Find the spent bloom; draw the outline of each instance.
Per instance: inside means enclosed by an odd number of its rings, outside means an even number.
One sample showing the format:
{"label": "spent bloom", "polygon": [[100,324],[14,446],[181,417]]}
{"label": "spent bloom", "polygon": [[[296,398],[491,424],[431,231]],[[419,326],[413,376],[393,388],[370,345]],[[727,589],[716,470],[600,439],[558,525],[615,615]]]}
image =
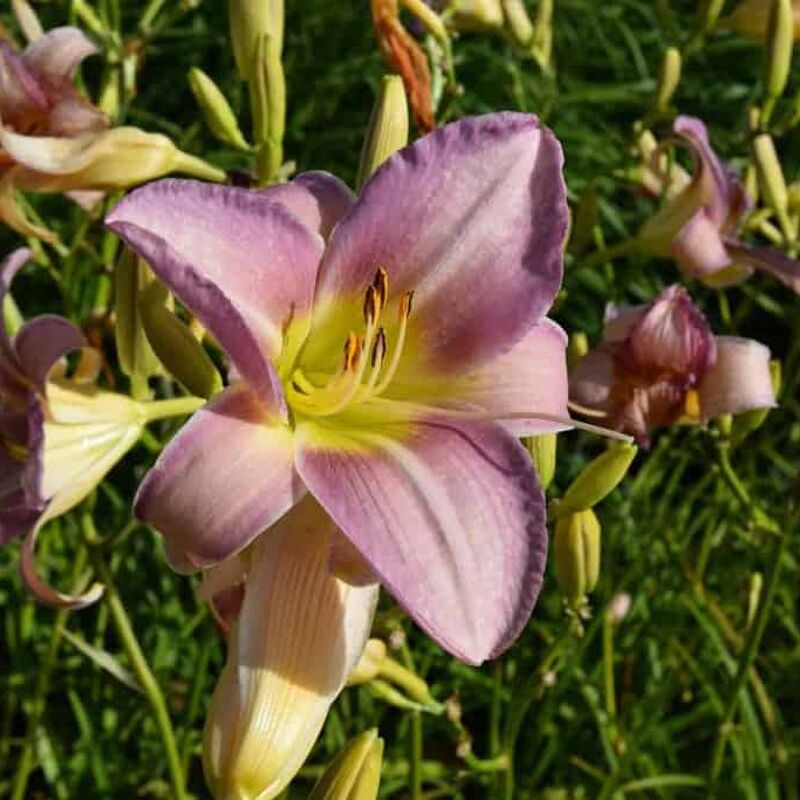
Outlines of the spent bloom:
{"label": "spent bloom", "polygon": [[[100,361],[87,350],[74,373],[67,378],[63,356],[86,345],[82,333],[62,317],[47,315],[29,321],[12,337],[0,326],[0,546],[19,536],[25,536],[22,553],[22,574],[29,588],[46,604],[79,606],[93,601],[98,595],[95,589],[82,598],[69,598],[54,591],[37,577],[33,556],[36,536],[43,523],[67,511],[83,500],[140,437],[145,419],[138,404],[123,395],[100,390],[94,385]],[[26,249],[18,249],[0,265],[0,307],[14,275],[30,256]]]}
{"label": "spent bloom", "polygon": [[768,348],[753,340],[731,336],[714,336],[705,318],[682,287],[670,286],[647,305],[613,307],[608,310],[601,344],[578,363],[570,378],[570,396],[577,403],[603,413],[612,427],[631,434],[641,443],[648,444],[651,429],[681,422],[703,422],[720,415],[773,406],[775,401],[770,374]]}
{"label": "spent bloom", "polygon": [[[285,602],[268,607],[259,596],[259,572],[291,555],[269,529],[306,495],[296,513],[330,519],[322,572],[309,575],[314,558],[300,560],[297,581],[339,580],[354,589],[333,607],[342,623],[327,625],[313,643],[322,671],[299,682],[317,704],[305,729],[275,728],[276,736],[296,737],[293,748],[305,756],[334,696],[358,660],[368,632],[376,581],[380,580],[416,622],[453,655],[475,664],[510,647],[529,617],[541,583],[547,542],[543,496],[529,459],[515,436],[561,428],[568,413],[564,333],[544,316],[560,284],[567,218],[560,146],[531,115],[503,113],[463,120],[441,128],[389,158],[365,184],[358,198],[330,174],[310,173],[260,193],[181,180],[162,181],[135,191],[115,208],[106,221],[152,268],[220,343],[232,363],[232,383],[195,415],[162,454],[137,493],[135,512],[162,532],[172,565],[185,569],[210,568],[244,551],[244,606],[232,637],[246,639],[248,601],[264,616],[275,615],[299,631],[323,611]],[[341,644],[350,613],[362,627],[347,638],[357,648]],[[295,667],[267,669],[291,680]],[[260,560],[256,553],[269,546],[274,557]],[[334,603],[334,590],[315,602]],[[228,663],[244,663],[234,648]],[[232,668],[228,684],[243,679]]]}
{"label": "spent bloom", "polygon": [[721,162],[710,146],[706,127],[699,119],[683,116],[674,121],[674,130],[693,155],[694,170],[691,176],[675,164],[667,177],[657,168],[661,150],[648,136],[643,137],[641,144],[643,154],[650,162],[644,173],[644,186],[656,194],[666,190],[666,199],[663,206],[638,234],[637,240],[642,250],[675,259],[687,277],[697,278],[711,285],[721,286],[744,280],[754,269],[763,271],[800,293],[800,263],[770,248],[750,246],[741,241],[738,235],[745,215],[752,208],[752,202],[734,170]]}
{"label": "spent bloom", "polygon": [[147,133],[134,127],[109,128],[108,118],[73,87],[75,73],[85,58],[98,52],[97,47],[76,27],[61,27],[42,33],[38,23],[24,26],[31,42],[20,52],[7,41],[0,41],[0,220],[23,234],[54,241],[55,234],[29,221],[15,199],[14,190],[69,193],[80,203],[99,200],[98,192],[127,187],[179,169],[214,181],[222,176],[202,161],[182,152],[164,135]]}

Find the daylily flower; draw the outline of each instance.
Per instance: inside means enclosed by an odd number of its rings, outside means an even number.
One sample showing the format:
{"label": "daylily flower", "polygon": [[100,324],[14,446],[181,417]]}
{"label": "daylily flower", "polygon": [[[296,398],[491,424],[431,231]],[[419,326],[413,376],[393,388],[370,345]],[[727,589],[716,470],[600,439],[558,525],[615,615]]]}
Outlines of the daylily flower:
{"label": "daylily flower", "polygon": [[225,177],[200,160],[179,151],[167,137],[127,127],[108,130],[109,122],[105,115],[77,92],[73,85],[76,69],[86,57],[97,52],[96,46],[78,28],[60,27],[35,37],[22,52],[17,52],[8,42],[0,41],[0,220],[20,233],[52,241],[56,239],[55,234],[29,221],[15,199],[14,190],[71,193],[75,201],[91,203],[103,197],[98,192],[127,187],[178,170],[213,180]]}
{"label": "daylily flower", "polygon": [[[691,151],[695,161],[694,174],[690,177],[678,166],[673,166],[668,179],[658,177],[657,165],[651,163],[644,173],[645,187],[652,191],[661,190],[666,180],[666,203],[637,235],[639,249],[676,260],[687,277],[697,278],[710,285],[722,286],[741,281],[755,269],[765,272],[800,293],[800,262],[769,248],[750,246],[737,237],[744,217],[751,207],[752,202],[734,171],[720,161],[710,146],[706,127],[699,119],[682,116],[675,121],[674,129]],[[659,149],[642,139],[651,159],[658,159]]]}
{"label": "daylily flower", "polygon": [[208,567],[241,550],[310,491],[362,558],[418,624],[454,655],[474,665],[507,649],[527,622],[540,587],[547,541],[543,497],[527,454],[514,436],[557,429],[567,423],[564,333],[544,316],[560,284],[567,219],[561,150],[555,138],[530,115],[503,113],[462,120],[440,129],[391,157],[364,186],[358,200],[332,175],[311,174],[261,193],[188,181],[161,181],[133,192],[112,211],[106,222],[142,257],[228,352],[237,380],[196,414],[164,451],[138,491],[134,510],[163,534],[172,564],[187,569]]}
{"label": "daylily flower", "polygon": [[647,446],[651,429],[681,422],[700,423],[721,415],[774,406],[775,400],[770,373],[768,348],[753,340],[731,336],[714,336],[707,322],[682,287],[672,286],[665,289],[647,305],[613,307],[608,310],[602,343],[580,361],[570,378],[570,397],[578,404],[604,413],[611,427],[630,434]]}
{"label": "daylily flower", "polygon": [[[419,624],[452,654],[474,665],[507,649],[527,622],[541,584],[547,541],[543,496],[528,456],[514,436],[559,429],[568,423],[564,333],[544,316],[560,284],[567,218],[560,146],[529,114],[495,114],[452,123],[391,156],[364,185],[358,199],[333,176],[313,172],[259,193],[186,181],[163,181],[135,191],[114,209],[106,222],[134,249],[214,336],[231,360],[234,383],[210,401],[166,448],[138,491],[134,510],[164,535],[168,557],[180,569],[208,568],[214,596],[244,580],[244,604],[210,721],[206,756],[208,780],[221,797],[235,784],[247,796],[266,800],[278,793],[306,757],[329,706],[359,658],[368,632],[375,581],[380,579]],[[291,577],[261,581],[261,572],[297,558],[290,544],[311,549],[300,560],[315,572],[313,580],[297,567]],[[262,637],[258,624],[270,625],[286,634]],[[272,587],[273,599],[264,604],[261,586]],[[235,591],[225,617],[235,616]],[[315,635],[316,619],[329,621]]]}
{"label": "daylily flower", "polygon": [[[164,410],[176,411],[174,402],[140,404],[121,394],[98,389],[95,384],[101,362],[96,351],[86,348],[83,334],[67,320],[48,314],[25,323],[12,339],[0,325],[0,547],[15,537],[24,536],[20,569],[27,585],[41,601],[49,605],[79,607],[95,601],[101,588],[95,587],[78,599],[58,593],[44,583],[35,572],[34,548],[41,525],[73,508],[88,495],[140,437],[145,422],[165,415]],[[15,274],[31,255],[27,249],[18,249],[0,264],[0,308]],[[72,376],[67,377],[62,356],[79,349],[83,356]]]}
{"label": "daylily flower", "polygon": [[[745,36],[756,39],[766,39],[768,32],[770,11],[772,3],[768,0],[743,0],[726,19],[721,22],[721,27],[727,28]],[[800,40],[800,0],[793,0],[792,4],[794,16],[794,40]]]}

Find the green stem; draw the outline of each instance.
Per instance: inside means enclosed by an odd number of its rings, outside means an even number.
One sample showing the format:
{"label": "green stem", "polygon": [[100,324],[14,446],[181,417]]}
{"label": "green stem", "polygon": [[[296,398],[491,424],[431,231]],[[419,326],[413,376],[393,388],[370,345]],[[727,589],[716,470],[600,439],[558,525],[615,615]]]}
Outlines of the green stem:
{"label": "green stem", "polygon": [[[164,697],[143,653],[123,604],[113,582],[113,577],[103,557],[101,549],[96,546],[90,546],[90,553],[95,572],[105,586],[104,601],[137,679],[152,708],[164,748],[169,770],[174,800],[186,800],[185,784],[180,755]],[[97,536],[93,521],[89,515],[83,517],[84,530],[88,541],[95,541]]]}
{"label": "green stem", "polygon": [[[55,667],[59,649],[70,611],[66,609],[59,609],[55,615],[49,645],[38,674],[30,716],[28,718],[26,734],[22,750],[12,784],[11,800],[25,800],[28,782],[34,763],[36,737],[43,717],[50,685],[50,680]],[[79,594],[85,582],[82,576],[87,559],[86,547],[81,546],[74,558],[71,585],[71,594]]]}
{"label": "green stem", "polygon": [[627,239],[616,244],[604,249],[596,251],[585,257],[578,257],[578,262],[581,267],[585,268],[589,268],[603,265],[615,259],[629,254],[635,251],[638,244],[637,239]]}
{"label": "green stem", "polygon": [[409,779],[409,785],[411,800],[422,800],[422,745],[423,741],[422,720],[421,712],[413,710],[410,714],[410,747],[409,760],[410,764]]}
{"label": "green stem", "polygon": [[140,406],[141,413],[145,422],[150,422],[176,416],[180,416],[189,415],[201,407],[206,403],[206,399],[191,396],[141,403]]}
{"label": "green stem", "polygon": [[[772,608],[777,587],[781,563],[788,538],[787,533],[780,533],[773,541],[771,557],[758,609],[753,623],[749,630],[746,642],[740,655],[731,693],[727,701],[712,755],[709,776],[709,799],[715,796],[717,782],[724,758],[725,746],[732,730],[732,725],[741,692],[748,678],[750,668],[754,663]],[[792,522],[795,517],[791,515]]]}

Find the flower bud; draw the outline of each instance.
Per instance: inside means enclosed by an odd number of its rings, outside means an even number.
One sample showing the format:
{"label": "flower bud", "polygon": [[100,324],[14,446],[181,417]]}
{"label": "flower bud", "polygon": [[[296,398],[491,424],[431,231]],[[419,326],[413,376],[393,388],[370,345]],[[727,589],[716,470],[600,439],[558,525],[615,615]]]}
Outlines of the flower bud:
{"label": "flower bud", "polygon": [[223,93],[208,75],[198,68],[192,67],[188,74],[189,85],[199,105],[209,129],[215,137],[224,143],[241,150],[249,150],[250,148],[240,129],[234,113]]}
{"label": "flower bud", "polygon": [[507,27],[515,44],[523,48],[529,45],[534,34],[534,28],[523,3],[522,0],[502,0],[502,5],[506,20]]}
{"label": "flower bud", "polygon": [[553,509],[555,518],[562,518],[565,514],[591,508],[603,500],[620,482],[627,472],[638,450],[636,445],[625,442],[615,444],[587,465],[568,488],[563,498]]}
{"label": "flower bud", "polygon": [[249,78],[253,116],[253,136],[257,149],[257,170],[260,184],[265,185],[277,178],[283,160],[282,145],[285,128],[286,108],[286,86],[280,51],[280,42],[274,37],[266,33],[260,35],[256,41],[249,73]]}
{"label": "flower bud", "polygon": [[41,37],[44,32],[38,17],[28,1],[29,0],[11,0],[12,10],[19,26],[28,42],[32,42]]}
{"label": "flower bud", "polygon": [[751,577],[748,594],[746,617],[746,628],[749,629],[753,623],[760,603],[763,585],[763,575],[759,572],[754,572]]}
{"label": "flower bud", "polygon": [[406,146],[408,142],[409,128],[408,106],[402,78],[397,75],[383,76],[378,98],[373,108],[362,150],[357,181],[358,190],[367,181],[383,162],[398,150]]}
{"label": "flower bud", "polygon": [[148,378],[161,373],[161,365],[149,343],[142,324],[138,307],[139,299],[144,290],[157,280],[144,261],[138,258],[126,247],[115,268],[115,308],[116,316],[115,333],[118,357],[122,371],[136,382],[145,384]]}
{"label": "flower bud", "polygon": [[788,208],[788,193],[782,169],[777,155],[772,137],[766,133],[761,133],[753,138],[753,151],[762,193],[767,205],[779,214],[785,214]]}
{"label": "flower bud", "polygon": [[547,490],[551,484],[555,473],[557,445],[557,435],[553,432],[539,435],[531,436],[527,441],[528,448],[543,491]]}
{"label": "flower bud", "polygon": [[498,29],[502,28],[504,19],[502,6],[500,0],[455,0],[451,7],[453,15],[452,20],[453,27],[458,30],[477,30]]}
{"label": "flower bud", "polygon": [[662,113],[668,111],[671,101],[680,81],[681,75],[681,53],[676,47],[670,47],[666,51],[662,60],[661,69],[654,100],[655,110]]}
{"label": "flower bud", "polygon": [[139,296],[138,311],[149,342],[160,361],[173,377],[177,380],[191,393],[199,397],[209,397],[223,389],[222,379],[215,365],[200,343],[195,339],[187,325],[180,320],[165,304],[164,288],[155,282]]}
{"label": "flower bud", "polygon": [[792,0],[770,0],[770,11],[768,25],[768,31],[765,54],[764,101],[765,109],[782,95],[788,79],[792,55],[794,33],[793,29],[794,19]]}
{"label": "flower bud", "polygon": [[359,660],[355,667],[348,677],[347,684],[353,686],[365,683],[378,677],[380,670],[380,665],[387,655],[387,648],[384,642],[378,639],[369,639]]}
{"label": "flower bud", "polygon": [[284,30],[284,0],[228,0],[230,35],[237,69],[242,80],[248,78],[255,53],[258,38],[266,34],[272,38],[279,55],[282,50]]}
{"label": "flower bud", "polygon": [[376,800],[379,786],[384,742],[377,734],[377,729],[372,729],[351,740],[329,765],[309,795],[309,800]]}
{"label": "flower bud", "polygon": [[554,539],[554,555],[556,572],[558,579],[569,605],[574,608],[579,608],[583,603],[586,594],[594,589],[599,577],[601,546],[601,530],[599,521],[592,508],[567,515],[559,519],[556,525]]}
{"label": "flower bud", "polygon": [[584,332],[580,331],[570,334],[566,357],[567,357],[568,368],[572,370],[589,351],[589,344],[587,336]]}

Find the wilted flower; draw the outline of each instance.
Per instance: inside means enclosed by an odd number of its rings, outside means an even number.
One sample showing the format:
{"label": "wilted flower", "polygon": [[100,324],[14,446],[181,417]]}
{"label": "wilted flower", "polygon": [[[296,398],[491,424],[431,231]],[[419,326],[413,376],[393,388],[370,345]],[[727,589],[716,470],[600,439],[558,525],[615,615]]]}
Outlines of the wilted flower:
{"label": "wilted flower", "polygon": [[716,286],[726,285],[742,280],[755,268],[763,271],[800,293],[800,263],[772,249],[744,244],[737,236],[744,216],[753,205],[734,171],[719,160],[709,145],[706,127],[699,119],[683,116],[675,121],[674,130],[689,147],[696,162],[691,178],[678,165],[673,165],[668,178],[660,174],[654,161],[658,158],[659,150],[651,140],[643,139],[645,146],[643,150],[651,162],[644,171],[645,187],[656,193],[666,188],[666,203],[639,233],[637,240],[642,250],[675,259],[685,274]]}
{"label": "wilted flower", "polygon": [[102,191],[127,187],[178,170],[213,180],[225,176],[200,160],[179,151],[166,136],[146,133],[136,128],[124,127],[108,130],[109,123],[105,115],[77,92],[73,85],[76,69],[86,57],[97,52],[97,48],[79,29],[61,26],[38,36],[20,53],[5,41],[0,41],[0,220],[21,233],[52,241],[56,238],[53,233],[29,221],[15,200],[14,190],[45,192],[84,192],[74,198],[80,201],[87,199],[86,190]]}
{"label": "wilted flower", "polygon": [[761,344],[746,338],[713,335],[707,322],[682,287],[672,286],[662,291],[658,297],[647,305],[609,309],[601,345],[578,364],[570,379],[570,397],[576,402],[604,413],[613,428],[633,434],[641,443],[648,444],[651,429],[680,422],[704,422],[719,415],[773,406],[775,401],[769,367],[769,350]]}
{"label": "wilted flower", "polygon": [[[543,497],[527,455],[514,436],[559,428],[567,415],[564,332],[544,317],[559,285],[567,215],[559,144],[531,115],[500,114],[454,122],[395,154],[366,182],[358,199],[333,176],[314,172],[262,192],[167,180],[134,192],[112,211],[107,223],[137,251],[228,352],[237,380],[208,404],[168,446],[140,488],[134,509],[163,533],[171,563],[186,569],[209,567],[242,550],[309,491],[330,518],[331,540],[319,557],[332,569],[336,586],[366,586],[379,578],[424,629],[456,656],[475,664],[508,648],[526,622],[540,587],[547,539]],[[317,699],[284,773],[281,760],[272,762],[284,777],[299,766],[331,701],[361,654],[368,624],[354,659],[335,657],[345,622],[328,624],[314,640],[300,632],[334,612],[347,615],[347,606],[330,594],[308,599],[335,609],[282,602],[289,580],[276,581],[276,613],[293,633],[285,644],[305,664],[321,664],[319,675],[301,683]],[[260,537],[254,549],[275,552],[264,564],[279,563],[278,526]],[[237,630],[238,642],[251,638],[245,618],[252,586],[245,584],[245,605]],[[272,705],[259,712],[259,724],[279,724]],[[272,682],[292,675],[277,664],[264,672]],[[255,616],[263,617],[267,605],[259,600]]]}

